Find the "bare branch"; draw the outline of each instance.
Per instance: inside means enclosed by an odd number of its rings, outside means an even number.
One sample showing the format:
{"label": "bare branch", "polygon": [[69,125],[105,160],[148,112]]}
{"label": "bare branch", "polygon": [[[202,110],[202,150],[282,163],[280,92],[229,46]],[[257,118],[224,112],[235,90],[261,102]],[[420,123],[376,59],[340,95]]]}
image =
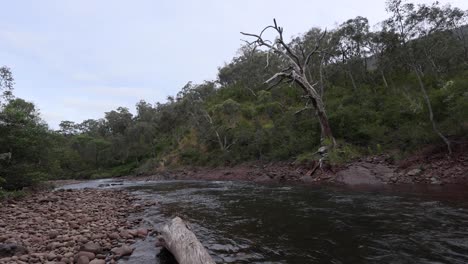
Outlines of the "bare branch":
{"label": "bare branch", "polygon": [[281,78],[276,81],[276,82],[271,85],[266,89],[264,90],[269,91],[283,82],[284,78]]}
{"label": "bare branch", "polygon": [[[302,69],[299,57],[297,56],[283,40],[283,28],[277,26],[276,20],[274,18],[274,26],[268,26],[263,29],[259,35],[250,33],[240,32],[243,36],[244,35],[256,38],[254,42],[261,46],[265,46],[273,50],[279,54],[281,54],[290,60],[292,64],[298,68],[298,70],[302,70]],[[272,42],[262,38],[262,34],[269,28],[274,28],[277,32],[279,37],[274,41],[279,44],[276,48]],[[281,50],[282,47],[285,51]]]}
{"label": "bare branch", "polygon": [[276,29],[276,26],[271,26],[271,25],[266,27],[261,31],[260,36],[261,37],[266,30],[270,28]]}
{"label": "bare branch", "polygon": [[274,80],[280,77],[282,78],[280,79],[284,79],[286,77],[290,78],[292,76],[289,74],[284,72],[281,72],[274,74],[272,77],[265,81],[266,84],[270,83]]}
{"label": "bare branch", "polygon": [[[269,90],[286,80],[290,80],[292,83],[296,83],[308,96],[311,101],[316,113],[316,116],[320,124],[321,134],[321,140],[330,139],[334,146],[336,145],[321,96],[317,91],[315,87],[318,83],[311,84],[307,78],[306,71],[307,66],[313,54],[319,52],[320,43],[326,34],[326,30],[320,37],[314,50],[313,50],[304,57],[305,52],[302,46],[299,45],[300,50],[294,53],[288,45],[283,41],[283,28],[279,27],[275,19],[273,19],[274,25],[265,27],[259,35],[241,32],[243,35],[256,38],[256,39],[253,43],[259,46],[264,46],[269,48],[267,55],[267,67],[269,64],[269,53],[272,51],[277,54],[282,61],[288,66],[281,71],[276,73],[272,77],[265,81],[265,83],[271,85],[267,90]],[[279,34],[273,43],[267,41],[262,38],[262,34],[271,27]],[[301,59],[297,54],[302,54]],[[307,106],[303,111],[309,108]]]}

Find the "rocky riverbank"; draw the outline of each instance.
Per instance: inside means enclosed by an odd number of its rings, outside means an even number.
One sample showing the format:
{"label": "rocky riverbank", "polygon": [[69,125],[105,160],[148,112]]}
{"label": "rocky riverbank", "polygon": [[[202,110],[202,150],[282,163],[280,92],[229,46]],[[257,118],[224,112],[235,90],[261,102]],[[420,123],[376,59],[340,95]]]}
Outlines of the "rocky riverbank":
{"label": "rocky riverbank", "polygon": [[129,220],[128,216],[142,209],[145,204],[139,203],[138,199],[127,192],[119,190],[84,189],[86,190],[64,190],[36,193],[19,200],[4,201],[0,209],[0,263],[65,263],[94,264],[115,263],[119,258],[132,254],[133,250],[131,245],[139,238],[145,238],[152,229],[142,228],[137,228],[141,219]]}
{"label": "rocky riverbank", "polygon": [[[401,160],[396,160],[387,154],[360,158],[341,165],[324,167],[318,170],[316,162],[312,161],[299,164],[292,162],[277,162],[267,163],[251,162],[228,167],[207,168],[203,167],[190,167],[175,169],[155,170],[151,175],[136,177],[141,180],[235,180],[259,182],[320,183],[327,183],[353,185],[415,184],[447,185],[456,184],[468,185],[468,140],[463,140],[454,143],[452,156],[448,156],[444,145],[429,146]],[[135,177],[128,177],[128,179],[135,179]]]}

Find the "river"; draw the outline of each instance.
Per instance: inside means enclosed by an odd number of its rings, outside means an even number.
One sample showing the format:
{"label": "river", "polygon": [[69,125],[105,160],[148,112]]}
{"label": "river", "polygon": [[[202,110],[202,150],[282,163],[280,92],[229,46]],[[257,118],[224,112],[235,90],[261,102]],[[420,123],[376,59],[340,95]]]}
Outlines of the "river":
{"label": "river", "polygon": [[[355,189],[327,187],[262,185],[240,182],[168,181],[141,183],[126,183],[121,186],[146,199],[159,201],[159,205],[147,208],[144,214],[145,221],[158,227],[163,222],[175,216],[188,220],[193,231],[209,251],[217,263],[432,263],[468,263],[468,201],[463,190],[459,192],[453,192],[447,197],[447,190],[395,189]],[[153,255],[153,242],[145,244],[140,242],[140,254]],[[134,263],[143,261],[136,259]]]}

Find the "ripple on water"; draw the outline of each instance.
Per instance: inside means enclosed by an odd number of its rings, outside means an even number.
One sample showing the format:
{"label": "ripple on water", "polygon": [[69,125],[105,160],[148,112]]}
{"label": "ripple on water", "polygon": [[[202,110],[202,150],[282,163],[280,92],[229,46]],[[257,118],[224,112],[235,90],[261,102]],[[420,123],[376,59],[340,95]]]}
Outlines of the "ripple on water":
{"label": "ripple on water", "polygon": [[162,206],[148,209],[145,217],[156,224],[178,215],[189,221],[193,230],[218,262],[227,263],[468,263],[468,211],[462,202],[437,200],[426,194],[422,197],[417,195],[404,195],[400,193],[358,192],[324,188],[267,186],[248,183],[224,182],[171,181],[136,186],[129,188],[145,198],[158,200]]}

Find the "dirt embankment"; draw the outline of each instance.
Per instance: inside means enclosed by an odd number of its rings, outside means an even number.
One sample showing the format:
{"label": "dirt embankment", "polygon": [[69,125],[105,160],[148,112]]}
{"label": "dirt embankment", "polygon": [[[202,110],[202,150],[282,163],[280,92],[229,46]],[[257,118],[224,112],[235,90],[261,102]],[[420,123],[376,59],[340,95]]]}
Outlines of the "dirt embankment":
{"label": "dirt embankment", "polygon": [[445,146],[435,146],[427,147],[403,160],[395,162],[387,155],[382,155],[362,158],[341,166],[330,167],[314,171],[315,163],[297,165],[292,162],[279,162],[262,164],[256,163],[246,163],[230,167],[207,168],[197,167],[161,171],[149,176],[139,177],[140,179],[149,180],[171,179],[220,180],[236,180],[260,182],[334,183],[353,185],[403,184],[434,184],[438,185],[449,184],[468,184],[468,140],[454,144],[452,156],[448,156]]}

